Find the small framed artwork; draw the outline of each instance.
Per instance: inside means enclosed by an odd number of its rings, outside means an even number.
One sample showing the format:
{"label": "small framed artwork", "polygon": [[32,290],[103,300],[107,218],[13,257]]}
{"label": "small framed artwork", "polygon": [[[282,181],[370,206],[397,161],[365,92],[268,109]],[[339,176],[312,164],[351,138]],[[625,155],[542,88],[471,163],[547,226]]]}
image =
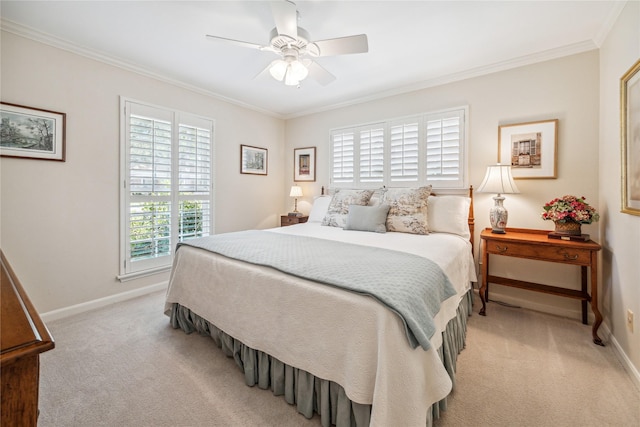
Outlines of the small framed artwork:
{"label": "small framed artwork", "polygon": [[622,145],[621,149],[622,157],[622,212],[634,215],[640,215],[640,59],[621,77],[621,121]]}
{"label": "small framed artwork", "polygon": [[511,165],[512,174],[514,179],[557,178],[557,147],[558,119],[499,126],[498,161],[502,164]]}
{"label": "small framed artwork", "polygon": [[268,149],[245,145],[241,145],[241,168],[240,172],[243,174],[267,175],[268,169]]}
{"label": "small framed artwork", "polygon": [[0,155],[4,157],[11,157],[60,161],[65,162],[65,130],[66,114],[57,112],[7,103],[0,103]]}
{"label": "small framed artwork", "polygon": [[298,148],[294,149],[294,182],[306,181],[315,182],[316,178],[316,147],[308,147],[306,148]]}

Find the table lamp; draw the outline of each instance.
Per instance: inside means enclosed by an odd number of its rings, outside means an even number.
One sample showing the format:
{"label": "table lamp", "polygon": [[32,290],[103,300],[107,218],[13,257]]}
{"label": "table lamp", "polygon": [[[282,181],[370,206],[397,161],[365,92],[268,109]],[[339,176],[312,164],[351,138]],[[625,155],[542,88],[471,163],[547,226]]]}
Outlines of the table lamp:
{"label": "table lamp", "polygon": [[300,186],[292,186],[290,192],[290,197],[294,197],[294,208],[293,212],[290,212],[289,215],[296,216],[301,216],[301,214],[297,209],[297,198],[303,196],[302,189]]}
{"label": "table lamp", "polygon": [[520,193],[513,179],[511,172],[511,166],[498,164],[487,167],[486,174],[483,181],[480,185],[477,191],[483,193],[497,193],[497,196],[493,197],[495,204],[490,211],[490,221],[492,228],[492,233],[501,234],[506,234],[505,229],[507,225],[508,215],[508,211],[503,205],[504,198],[501,194],[509,194]]}

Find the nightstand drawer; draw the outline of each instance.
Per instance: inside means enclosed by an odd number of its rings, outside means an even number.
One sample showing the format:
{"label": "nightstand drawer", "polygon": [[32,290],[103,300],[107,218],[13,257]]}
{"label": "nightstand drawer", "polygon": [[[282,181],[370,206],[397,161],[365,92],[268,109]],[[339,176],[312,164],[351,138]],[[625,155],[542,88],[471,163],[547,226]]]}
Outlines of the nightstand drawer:
{"label": "nightstand drawer", "polygon": [[571,263],[582,265],[590,265],[591,261],[591,251],[586,249],[563,247],[541,245],[504,241],[487,241],[486,243],[488,252],[494,254],[556,262]]}
{"label": "nightstand drawer", "polygon": [[308,216],[294,216],[282,215],[281,218],[281,226],[287,226],[297,224],[306,223],[308,219]]}

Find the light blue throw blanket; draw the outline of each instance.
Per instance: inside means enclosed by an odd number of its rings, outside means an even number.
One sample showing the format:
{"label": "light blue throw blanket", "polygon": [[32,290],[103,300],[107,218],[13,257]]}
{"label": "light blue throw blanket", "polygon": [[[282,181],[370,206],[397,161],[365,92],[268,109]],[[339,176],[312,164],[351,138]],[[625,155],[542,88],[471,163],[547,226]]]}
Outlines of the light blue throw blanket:
{"label": "light blue throw blanket", "polygon": [[267,266],[295,276],[374,297],[400,316],[404,323],[408,339],[413,349],[420,345],[427,351],[430,347],[430,339],[435,331],[433,317],[438,313],[441,303],[456,293],[448,278],[437,264],[432,261],[422,257],[397,251],[310,237],[255,230],[222,234],[184,241],[178,244],[191,246],[203,249],[231,258],[262,266]]}

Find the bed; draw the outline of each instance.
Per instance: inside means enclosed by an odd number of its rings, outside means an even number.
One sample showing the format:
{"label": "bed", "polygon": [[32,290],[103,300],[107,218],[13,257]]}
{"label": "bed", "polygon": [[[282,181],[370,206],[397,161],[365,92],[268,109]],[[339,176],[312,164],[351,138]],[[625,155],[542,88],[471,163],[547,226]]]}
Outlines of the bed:
{"label": "bed", "polygon": [[[467,317],[471,314],[471,283],[477,281],[473,258],[473,215],[472,188],[467,196],[433,195],[429,186],[411,189],[340,190],[331,196],[321,196],[315,200],[307,223],[266,230],[231,233],[186,242],[177,248],[166,297],[165,312],[174,328],[209,335],[228,356],[233,357],[244,374],[247,385],[273,390],[308,418],[319,413],[322,425],[354,426],[429,426],[446,406],[446,397],[454,386],[456,357],[464,347]],[[423,304],[433,310],[432,315],[416,314],[394,299],[401,282],[425,282],[424,278],[414,277],[413,264],[421,271],[431,267],[430,263],[436,266],[431,274],[447,283],[414,291],[429,295]],[[349,265],[345,272],[337,271],[337,264]],[[377,281],[373,290],[365,287]]]}

